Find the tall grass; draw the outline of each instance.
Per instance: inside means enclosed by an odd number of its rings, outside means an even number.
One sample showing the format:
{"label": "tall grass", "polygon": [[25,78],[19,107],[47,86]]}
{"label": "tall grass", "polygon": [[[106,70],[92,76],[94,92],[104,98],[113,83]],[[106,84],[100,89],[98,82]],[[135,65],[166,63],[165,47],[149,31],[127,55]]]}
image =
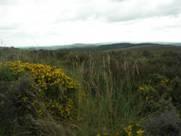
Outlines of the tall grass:
{"label": "tall grass", "polygon": [[[97,59],[93,54],[89,54],[87,59],[79,64],[72,64],[74,67],[74,71],[77,71],[78,75],[82,75],[77,78],[82,84],[84,90],[84,94],[80,95],[82,100],[79,104],[79,117],[83,119],[83,120],[80,119],[80,125],[81,131],[80,129],[79,135],[96,135],[97,132],[104,133],[112,134],[119,131],[130,122],[136,121],[139,117],[139,113],[143,104],[142,103],[137,94],[136,87],[134,80],[140,76],[139,65],[136,60],[128,61],[126,57],[130,57],[125,55],[125,58],[119,59],[115,59],[110,54],[106,53],[106,54],[97,55]],[[78,63],[76,60],[74,63]]]}

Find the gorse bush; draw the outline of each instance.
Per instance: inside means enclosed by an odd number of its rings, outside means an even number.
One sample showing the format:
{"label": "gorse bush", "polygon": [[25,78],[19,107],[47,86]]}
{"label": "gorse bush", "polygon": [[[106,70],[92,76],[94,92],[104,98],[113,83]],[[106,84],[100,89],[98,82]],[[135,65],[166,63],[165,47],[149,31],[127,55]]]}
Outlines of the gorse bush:
{"label": "gorse bush", "polygon": [[[66,132],[69,132],[68,128],[64,126],[62,121],[55,120],[49,109],[48,110],[46,104],[43,99],[39,94],[37,84],[32,80],[31,76],[26,75],[22,77],[21,77],[16,81],[5,83],[3,83],[3,87],[0,88],[0,96],[1,100],[0,103],[0,107],[2,111],[0,113],[0,127],[1,129],[0,134],[3,136],[41,136],[56,136],[58,135],[67,136]],[[40,111],[44,111],[43,116],[40,113]],[[6,93],[3,92],[6,91]]]}
{"label": "gorse bush", "polygon": [[1,88],[0,93],[5,95],[1,98],[1,107],[0,122],[1,120],[0,126],[3,131],[3,135],[9,135],[7,136],[14,135],[23,135],[23,133],[27,133],[27,135],[37,135],[35,124],[33,124],[32,119],[36,120],[39,116],[37,106],[34,106],[41,103],[40,99],[38,97],[37,92],[38,94],[38,89],[32,87],[32,85],[35,85],[31,80],[29,77],[23,77],[16,81],[12,81],[7,83],[3,83],[4,88]]}
{"label": "gorse bush", "polygon": [[9,62],[2,64],[5,65],[7,67],[9,67],[17,76],[25,72],[29,72],[31,74],[35,81],[39,86],[43,90],[49,89],[47,88],[51,86],[56,86],[58,83],[58,85],[68,89],[73,89],[77,87],[75,82],[65,74],[63,70],[58,68],[49,66],[50,65],[36,64],[28,63],[24,63],[20,61],[15,61],[13,62]]}
{"label": "gorse bush", "polygon": [[[55,68],[48,65],[37,64],[25,63],[18,61],[14,61],[16,62],[9,62],[2,64],[1,63],[1,67],[8,67],[8,69],[12,71],[10,72],[17,78],[22,75],[26,73],[29,73],[32,77],[33,81],[35,82],[39,89],[39,91],[38,91],[40,95],[46,103],[46,106],[51,112],[53,114],[60,119],[69,118],[71,118],[71,113],[72,113],[75,102],[75,95],[74,95],[77,90],[77,83],[70,78],[64,73],[62,69]],[[41,110],[40,109],[40,114],[43,114]]]}
{"label": "gorse bush", "polygon": [[[72,121],[76,119],[77,113],[77,102],[78,84],[64,73],[63,70],[47,65],[25,63],[18,61],[14,62],[8,62],[0,64],[0,73],[3,73],[1,77],[0,84],[1,82],[0,93],[1,100],[0,103],[0,107],[2,111],[0,114],[0,127],[1,129],[0,134],[7,135],[11,136],[12,134],[17,136],[22,135],[41,136],[39,135],[58,135],[55,133],[60,133],[60,128],[62,133],[65,133],[63,127],[61,123],[68,121]],[[49,128],[49,132],[45,131]]]}

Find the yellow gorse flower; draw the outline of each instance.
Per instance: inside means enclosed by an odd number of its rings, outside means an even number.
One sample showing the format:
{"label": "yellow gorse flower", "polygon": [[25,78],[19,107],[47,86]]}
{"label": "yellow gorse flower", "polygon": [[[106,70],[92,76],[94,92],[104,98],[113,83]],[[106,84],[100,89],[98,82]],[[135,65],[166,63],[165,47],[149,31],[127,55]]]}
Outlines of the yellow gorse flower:
{"label": "yellow gorse flower", "polygon": [[29,72],[33,77],[35,81],[39,86],[42,90],[47,89],[48,86],[60,85],[66,88],[70,88],[69,89],[73,88],[77,88],[77,83],[65,74],[63,70],[59,68],[53,67],[49,65],[39,64],[35,64],[18,61],[14,61],[12,62],[7,62],[6,65],[8,65],[12,71],[13,70],[15,73],[19,74],[25,72]]}
{"label": "yellow gorse flower", "polygon": [[125,128],[124,129],[127,134],[127,136],[132,136],[132,125],[129,125]]}
{"label": "yellow gorse flower", "polygon": [[136,134],[137,132],[137,136],[144,136],[144,130],[140,129],[138,130],[137,130]]}
{"label": "yellow gorse flower", "polygon": [[126,131],[126,136],[144,136],[144,130],[138,126],[136,125],[130,125],[132,124],[129,125],[125,128],[124,129],[125,133]]}

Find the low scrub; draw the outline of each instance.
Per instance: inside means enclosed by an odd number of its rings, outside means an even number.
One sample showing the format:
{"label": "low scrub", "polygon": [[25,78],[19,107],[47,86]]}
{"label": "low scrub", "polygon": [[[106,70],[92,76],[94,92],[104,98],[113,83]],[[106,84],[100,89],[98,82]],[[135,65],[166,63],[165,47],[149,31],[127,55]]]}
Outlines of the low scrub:
{"label": "low scrub", "polygon": [[70,122],[76,119],[77,101],[76,94],[78,90],[78,86],[76,82],[69,77],[60,69],[46,65],[26,63],[21,62],[17,61],[18,62],[10,62],[4,63],[0,65],[0,73],[3,73],[1,77],[0,84],[1,84],[0,93],[1,100],[0,101],[0,108],[2,112],[0,114],[0,134],[8,136],[15,135],[29,135],[36,136],[45,135],[49,136],[58,134],[55,134],[60,132],[66,134],[65,130],[62,124],[65,122]]}

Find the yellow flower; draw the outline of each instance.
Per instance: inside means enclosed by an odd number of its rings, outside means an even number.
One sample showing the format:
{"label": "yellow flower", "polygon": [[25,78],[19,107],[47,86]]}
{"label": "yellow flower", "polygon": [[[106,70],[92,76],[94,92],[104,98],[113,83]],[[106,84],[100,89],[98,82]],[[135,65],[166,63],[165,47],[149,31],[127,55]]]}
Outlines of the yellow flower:
{"label": "yellow flower", "polygon": [[137,132],[137,136],[143,136],[144,135],[144,131],[142,129],[138,129],[140,130],[137,130],[136,134]]}
{"label": "yellow flower", "polygon": [[127,136],[132,136],[132,125],[128,125],[128,127],[124,129],[127,134]]}

